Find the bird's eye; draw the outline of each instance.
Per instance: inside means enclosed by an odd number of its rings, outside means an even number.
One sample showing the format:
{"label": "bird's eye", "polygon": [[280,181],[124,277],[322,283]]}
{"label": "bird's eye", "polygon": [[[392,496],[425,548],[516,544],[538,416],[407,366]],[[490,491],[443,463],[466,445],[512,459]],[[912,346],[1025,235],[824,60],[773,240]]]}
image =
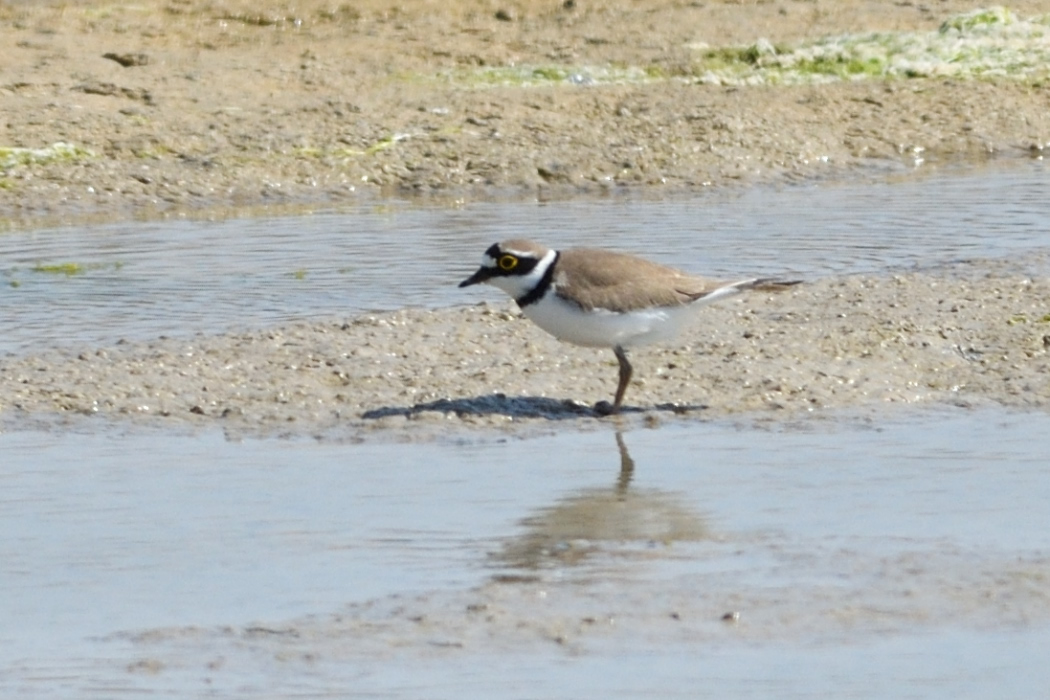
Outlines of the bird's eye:
{"label": "bird's eye", "polygon": [[501,270],[511,272],[518,264],[518,259],[515,255],[505,254],[498,259],[498,265]]}

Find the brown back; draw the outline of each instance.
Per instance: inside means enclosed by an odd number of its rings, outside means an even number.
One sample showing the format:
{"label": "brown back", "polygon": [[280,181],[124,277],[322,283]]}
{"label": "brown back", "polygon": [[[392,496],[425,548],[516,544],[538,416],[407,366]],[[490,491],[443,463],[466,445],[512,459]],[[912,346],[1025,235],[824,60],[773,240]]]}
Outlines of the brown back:
{"label": "brown back", "polygon": [[[558,294],[564,297],[571,296],[586,310],[604,308],[616,311],[627,311],[654,306],[677,306],[697,300],[728,284],[724,281],[711,280],[688,275],[678,270],[633,256],[599,249],[578,248],[562,251],[558,264],[559,269],[554,278]],[[567,265],[574,271],[571,283],[563,272]]]}

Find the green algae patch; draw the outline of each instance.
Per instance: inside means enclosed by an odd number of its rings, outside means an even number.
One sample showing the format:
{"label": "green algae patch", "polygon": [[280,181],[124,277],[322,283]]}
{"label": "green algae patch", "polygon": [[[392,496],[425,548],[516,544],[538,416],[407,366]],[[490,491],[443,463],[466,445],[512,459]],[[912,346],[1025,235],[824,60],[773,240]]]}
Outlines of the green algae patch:
{"label": "green algae patch", "polygon": [[1006,322],[1010,326],[1029,323],[1044,324],[1050,323],[1050,313],[1048,313],[1036,318],[1030,318],[1024,313],[1019,313],[1009,317]]}
{"label": "green algae patch", "polygon": [[35,273],[54,275],[62,275],[68,277],[79,275],[91,270],[97,270],[110,269],[118,271],[123,267],[124,263],[119,261],[112,263],[82,263],[72,262],[50,263],[39,263],[28,269]]}
{"label": "green algae patch", "polygon": [[69,277],[83,273],[85,268],[82,264],[70,262],[65,263],[49,264],[37,264],[32,269],[33,272],[58,275],[64,275]]}
{"label": "green algae patch", "polygon": [[1050,14],[1021,20],[1005,7],[994,7],[948,17],[935,31],[913,32],[877,32],[834,36],[792,46],[774,46],[762,39],[750,46],[712,49],[703,48],[693,68],[697,78],[702,83],[738,85],[779,84],[805,84],[867,78],[918,78],[923,77],[1041,79],[1050,75]]}
{"label": "green algae patch", "polygon": [[476,88],[501,87],[536,87],[558,85],[574,85],[637,84],[666,79],[664,71],[656,66],[641,67],[627,66],[573,66],[551,65],[520,65],[516,66],[494,66],[478,69],[454,71],[440,75],[440,79],[461,87]]}
{"label": "green algae patch", "polygon": [[57,142],[49,146],[41,148],[4,147],[0,145],[0,170],[9,170],[18,166],[29,166],[42,165],[59,162],[79,162],[93,158],[95,154],[86,148],[63,142]]}
{"label": "green algae patch", "polygon": [[975,10],[967,13],[954,16],[943,22],[939,30],[942,34],[954,31],[961,32],[970,32],[997,25],[1005,25],[1014,23],[1016,19],[1011,11],[1001,6],[997,6],[992,8]]}
{"label": "green algae patch", "polygon": [[[449,71],[435,78],[463,88],[574,86],[644,83],[673,80],[689,83],[729,85],[795,85],[866,79],[904,79],[928,77],[1025,79],[1036,81],[1050,77],[1050,14],[1021,19],[1007,8],[997,6],[947,17],[936,30],[908,32],[872,32],[831,36],[794,44],[776,44],[760,38],[750,45],[721,47],[694,45],[694,58],[688,66],[671,70],[659,65],[642,66],[532,65],[496,66]],[[435,79],[409,75],[407,79]]]}
{"label": "green algae patch", "polygon": [[320,148],[313,148],[310,153],[300,154],[314,157],[322,157],[327,155],[344,158],[364,156],[368,156],[391,148],[401,142],[412,138],[412,134],[404,133],[395,133],[376,142],[368,146],[364,150],[347,147],[339,147],[330,149]]}
{"label": "green algae patch", "polygon": [[411,135],[406,133],[398,133],[382,139],[368,147],[363,153],[367,156],[392,147],[401,141],[411,138]]}

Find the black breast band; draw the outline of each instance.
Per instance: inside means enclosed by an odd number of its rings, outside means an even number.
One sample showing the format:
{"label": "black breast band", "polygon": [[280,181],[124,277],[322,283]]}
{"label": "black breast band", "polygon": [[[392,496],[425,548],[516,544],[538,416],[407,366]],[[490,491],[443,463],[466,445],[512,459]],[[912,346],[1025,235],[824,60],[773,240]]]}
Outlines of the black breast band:
{"label": "black breast band", "polygon": [[551,286],[556,266],[560,257],[560,252],[556,252],[554,259],[547,268],[543,276],[534,288],[524,295],[516,299],[517,304],[522,308],[537,302],[542,299]]}

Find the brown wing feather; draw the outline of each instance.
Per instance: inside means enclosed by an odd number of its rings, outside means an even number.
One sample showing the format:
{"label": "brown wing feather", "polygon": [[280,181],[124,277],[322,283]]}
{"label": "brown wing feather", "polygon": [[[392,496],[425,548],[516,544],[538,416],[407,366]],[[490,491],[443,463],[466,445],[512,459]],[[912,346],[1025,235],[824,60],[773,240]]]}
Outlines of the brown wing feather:
{"label": "brown wing feather", "polygon": [[554,280],[559,294],[576,298],[584,309],[604,308],[619,311],[626,311],[652,306],[678,306],[700,298],[729,283],[691,276],[672,268],[629,255],[597,249],[570,249],[562,252],[559,265],[571,266],[574,271],[574,281],[570,283],[564,276],[556,274]]}

